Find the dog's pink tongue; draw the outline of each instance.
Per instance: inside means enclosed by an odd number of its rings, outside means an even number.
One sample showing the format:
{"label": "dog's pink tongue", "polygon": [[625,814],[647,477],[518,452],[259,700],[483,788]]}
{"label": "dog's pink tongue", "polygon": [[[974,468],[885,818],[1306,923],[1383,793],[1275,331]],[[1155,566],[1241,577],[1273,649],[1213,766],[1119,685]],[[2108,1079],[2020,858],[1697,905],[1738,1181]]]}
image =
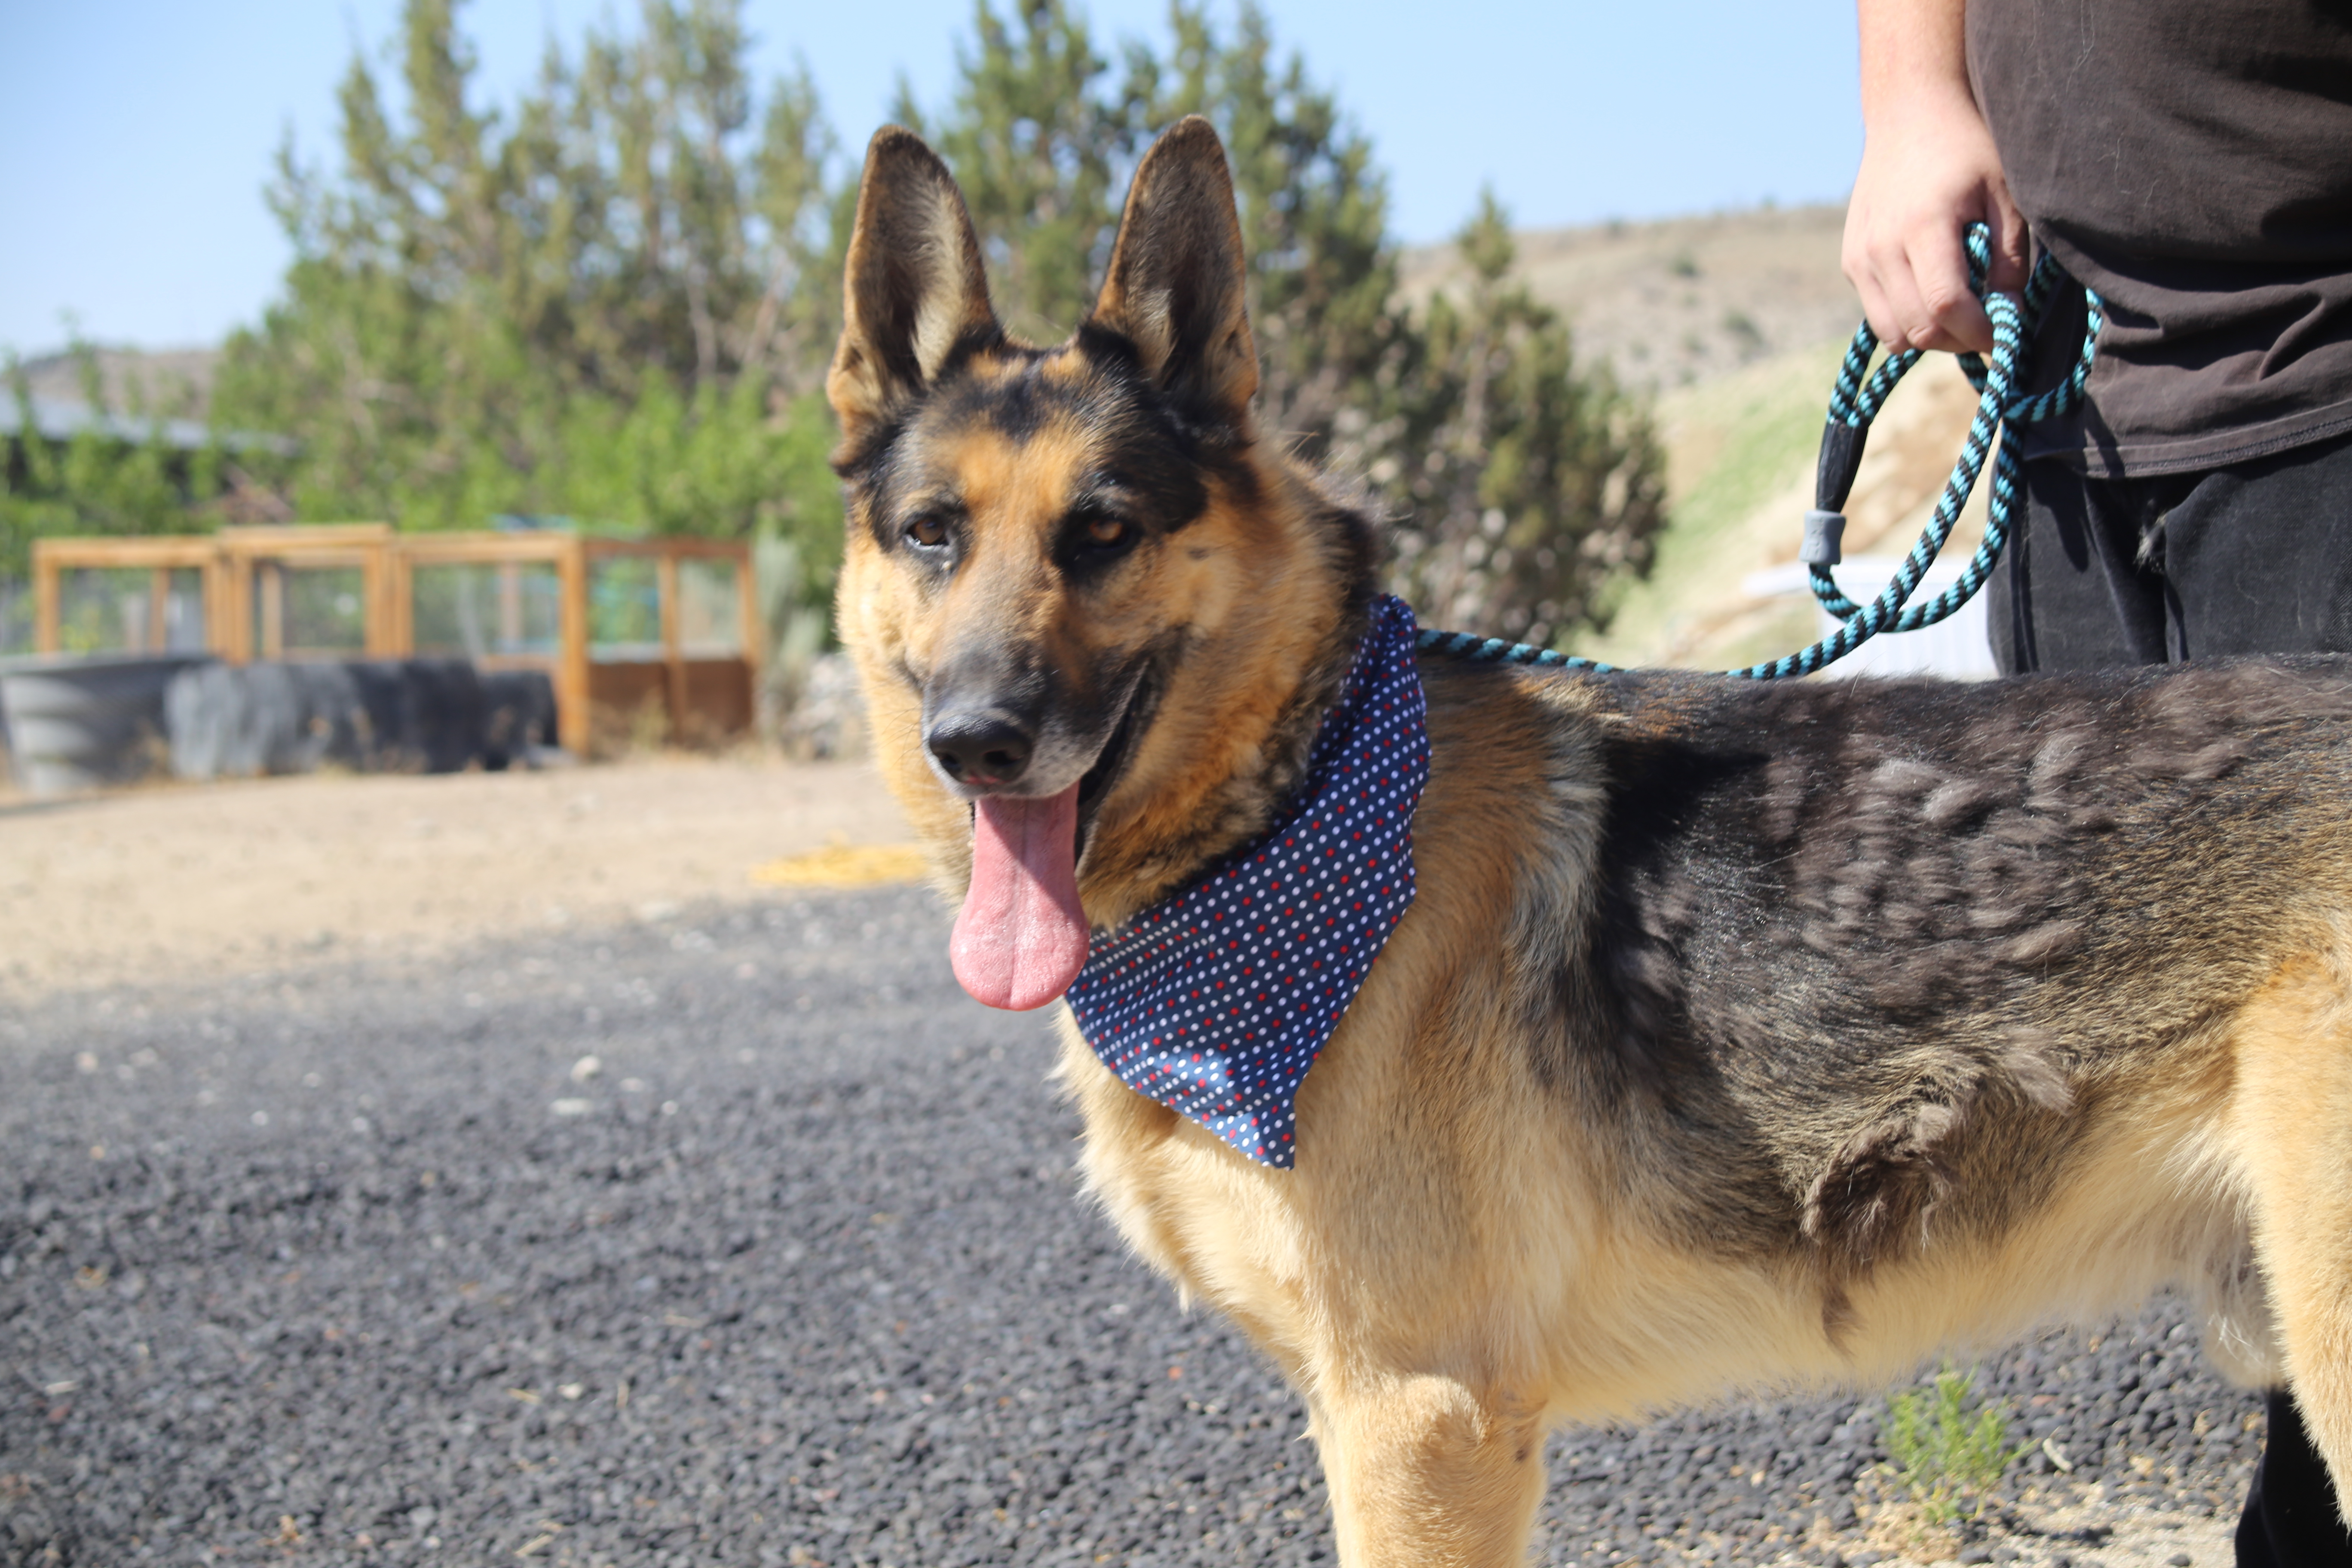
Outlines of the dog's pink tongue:
{"label": "dog's pink tongue", "polygon": [[969,994],[984,1005],[1008,1010],[1032,1010],[1060,997],[1083,967],[1088,946],[1088,931],[1074,877],[1078,786],[1075,784],[1056,796],[1043,798],[984,797],[975,805],[971,885],[951,937],[950,952],[955,975]]}

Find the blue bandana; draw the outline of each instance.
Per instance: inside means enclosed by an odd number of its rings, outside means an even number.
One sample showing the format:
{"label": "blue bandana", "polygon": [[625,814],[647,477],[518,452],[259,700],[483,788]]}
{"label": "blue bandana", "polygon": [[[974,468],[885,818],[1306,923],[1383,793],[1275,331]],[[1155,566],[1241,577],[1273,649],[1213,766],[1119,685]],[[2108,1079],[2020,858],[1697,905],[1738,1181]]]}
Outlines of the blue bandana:
{"label": "blue bandana", "polygon": [[1095,945],[1066,996],[1081,1032],[1102,1062],[1131,1089],[1199,1122],[1256,1161],[1287,1169],[1294,1161],[1295,1096],[1414,892],[1410,826],[1429,771],[1424,696],[1415,664],[1413,616],[1402,602],[1384,595],[1374,603],[1370,626],[1339,702],[1326,716],[1311,749],[1307,780],[1265,834]]}

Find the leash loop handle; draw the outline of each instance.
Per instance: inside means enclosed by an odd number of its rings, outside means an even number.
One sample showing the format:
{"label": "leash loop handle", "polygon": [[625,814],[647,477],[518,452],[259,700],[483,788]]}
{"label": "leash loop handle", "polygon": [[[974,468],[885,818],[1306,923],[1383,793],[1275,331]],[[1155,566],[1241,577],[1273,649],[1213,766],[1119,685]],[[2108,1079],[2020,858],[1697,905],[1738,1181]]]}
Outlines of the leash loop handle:
{"label": "leash loop handle", "polygon": [[[1782,679],[1815,673],[1884,631],[1913,631],[1949,617],[1979,590],[2006,546],[2021,489],[2016,428],[2070,412],[2080,404],[2095,356],[2105,312],[2098,294],[2085,288],[2086,321],[2083,342],[2066,378],[2044,394],[2018,395],[2024,351],[2065,274],[2049,253],[2040,257],[2021,296],[1987,291],[1990,234],[1982,224],[1969,226],[1964,239],[1972,288],[1982,300],[1994,331],[1991,356],[1958,355],[1962,373],[1979,397],[1964,444],[1927,527],[1884,590],[1868,604],[1856,604],[1839,588],[1829,569],[1841,560],[1844,505],[1861,464],[1871,424],[1895,387],[1921,357],[1916,349],[1891,352],[1872,369],[1879,343],[1866,321],[1859,326],[1844,355],[1832,393],[1817,468],[1814,508],[1807,513],[1801,552],[1816,598],[1843,625],[1829,637],[1782,658],[1724,672],[1741,679]],[[1982,473],[1988,455],[1994,460],[1983,541],[1954,584],[1924,605],[1909,602],[1948,540]],[[1593,659],[1465,634],[1423,629],[1418,635],[1418,647],[1478,660],[1609,673],[1617,668]]]}
{"label": "leash loop handle", "polygon": [[[1958,356],[1961,370],[1980,397],[1964,447],[1927,529],[1885,593],[1870,605],[1857,605],[1842,592],[1824,565],[1813,564],[1810,576],[1817,600],[1844,624],[1840,632],[1789,659],[1736,673],[1759,676],[1811,672],[1790,665],[1823,666],[1882,630],[1911,631],[1954,615],[1982,585],[2005,546],[2021,487],[2013,439],[2000,439],[1983,542],[1955,584],[1925,605],[1907,603],[1920,578],[1940,552],[1977,482],[1996,437],[2012,436],[2017,426],[2067,412],[2078,404],[2095,358],[2103,313],[2097,295],[2086,289],[2086,326],[2083,344],[2065,380],[2046,394],[2021,397],[2014,394],[2025,350],[2064,274],[2046,252],[2032,270],[2021,298],[1987,292],[1983,283],[1990,263],[1990,232],[1973,225],[1966,238],[1971,286],[1983,300],[1994,328],[1995,346],[1990,362],[1974,353]],[[1865,428],[1916,355],[1890,357],[1857,393],[1852,390],[1856,373],[1842,367],[1839,388],[1832,395],[1832,423],[1842,412]],[[1847,365],[1867,362],[1874,339],[1864,323],[1847,356]]]}

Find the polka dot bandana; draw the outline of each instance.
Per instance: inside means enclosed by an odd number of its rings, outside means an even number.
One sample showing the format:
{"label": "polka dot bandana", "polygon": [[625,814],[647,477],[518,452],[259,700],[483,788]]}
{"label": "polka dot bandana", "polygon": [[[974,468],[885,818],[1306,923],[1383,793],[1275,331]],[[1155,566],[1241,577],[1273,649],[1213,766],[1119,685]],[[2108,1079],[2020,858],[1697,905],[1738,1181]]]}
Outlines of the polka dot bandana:
{"label": "polka dot bandana", "polygon": [[1254,1159],[1284,1169],[1293,1165],[1296,1094],[1414,893],[1410,825],[1429,771],[1424,698],[1414,658],[1414,617],[1399,599],[1378,599],[1341,700],[1325,718],[1310,752],[1307,778],[1265,835],[1097,943],[1066,997],[1096,1055],[1129,1087],[1201,1123]]}

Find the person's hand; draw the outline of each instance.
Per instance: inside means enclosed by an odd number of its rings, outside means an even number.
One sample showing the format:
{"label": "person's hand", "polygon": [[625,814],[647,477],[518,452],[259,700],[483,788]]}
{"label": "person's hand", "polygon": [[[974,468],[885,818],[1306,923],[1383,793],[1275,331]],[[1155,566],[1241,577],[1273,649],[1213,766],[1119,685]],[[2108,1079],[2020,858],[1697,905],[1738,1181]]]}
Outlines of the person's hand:
{"label": "person's hand", "polygon": [[1871,329],[1888,348],[1989,352],[1993,345],[1990,320],[1969,288],[1962,236],[1970,222],[1986,222],[1990,231],[1990,289],[2016,291],[2027,281],[2028,229],[2009,193],[1991,136],[1969,98],[1914,82],[1912,91],[1888,94],[1866,119],[1865,150],[1851,197],[1842,248],[1843,271],[1858,291]]}

